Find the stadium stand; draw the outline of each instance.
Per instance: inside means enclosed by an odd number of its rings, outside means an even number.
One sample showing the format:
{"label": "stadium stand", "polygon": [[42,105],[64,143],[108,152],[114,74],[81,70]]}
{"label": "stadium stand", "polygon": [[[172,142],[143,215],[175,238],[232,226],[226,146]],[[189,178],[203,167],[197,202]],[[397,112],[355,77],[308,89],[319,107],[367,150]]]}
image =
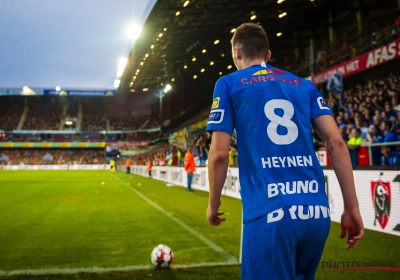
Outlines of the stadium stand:
{"label": "stadium stand", "polygon": [[150,117],[148,116],[142,116],[134,117],[130,116],[128,117],[110,117],[110,130],[120,130],[124,131],[139,130],[146,122]]}
{"label": "stadium stand", "polygon": [[29,98],[27,115],[24,120],[22,125],[22,129],[27,130],[60,130],[60,123],[62,115],[59,113],[62,112],[62,105],[58,102],[59,100],[55,98],[41,99],[43,98]]}
{"label": "stadium stand", "polygon": [[82,112],[83,110],[82,118],[81,131],[99,131],[106,130],[106,123],[105,106],[104,101],[95,99],[92,100],[88,99],[84,99],[82,106]]}
{"label": "stadium stand", "polygon": [[[359,38],[346,38],[346,41],[343,42],[340,50],[333,52],[322,50],[317,51],[317,59],[313,67],[315,72],[321,71],[331,66],[336,65],[340,63],[355,57],[359,55],[377,48],[382,46],[400,37],[400,27],[398,24],[394,24],[385,28],[382,30],[370,33],[370,36]],[[307,66],[305,65],[300,72],[304,70]]]}
{"label": "stadium stand", "polygon": [[105,164],[104,155],[104,151],[101,149],[0,149],[0,164],[7,165],[28,165],[61,164]]}
{"label": "stadium stand", "polygon": [[2,102],[0,102],[0,130],[9,131],[17,129],[22,113],[24,109],[24,106],[21,99],[3,98],[2,97]]}

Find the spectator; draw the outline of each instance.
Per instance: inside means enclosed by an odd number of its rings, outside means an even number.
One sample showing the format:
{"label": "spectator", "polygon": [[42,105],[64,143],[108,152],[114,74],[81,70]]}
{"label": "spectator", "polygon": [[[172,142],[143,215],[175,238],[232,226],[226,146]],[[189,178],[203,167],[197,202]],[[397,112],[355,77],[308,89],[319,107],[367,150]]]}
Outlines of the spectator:
{"label": "spectator", "polygon": [[152,157],[149,157],[147,165],[148,174],[149,178],[152,178],[152,174],[153,164],[151,158]]}
{"label": "spectator", "polygon": [[190,147],[189,146],[185,155],[184,162],[184,166],[185,170],[187,173],[187,189],[188,191],[192,191],[191,187],[193,176],[194,171],[195,173],[196,167],[196,166],[192,152],[192,148]]}
{"label": "spectator", "polygon": [[347,142],[349,139],[348,127],[345,125],[341,125],[343,126],[339,127],[339,129],[343,139]]}
{"label": "spectator", "polygon": [[396,115],[396,118],[393,119],[393,125],[394,133],[395,131],[396,135],[399,135],[400,134],[400,111],[398,111]]}
{"label": "spectator", "polygon": [[[372,124],[371,124],[365,138],[364,137],[364,142],[371,144],[375,143],[380,142],[382,137],[379,129],[376,125]],[[371,148],[372,156],[372,165],[379,164],[380,151],[379,147],[373,147]]]}
{"label": "spectator", "polygon": [[397,137],[391,129],[391,123],[388,121],[383,121],[381,124],[380,128],[383,134],[379,141],[377,142],[393,142],[397,141]]}
{"label": "spectator", "polygon": [[125,162],[126,168],[127,175],[128,174],[130,174],[130,171],[131,167],[130,169],[131,163],[131,162],[129,158],[127,158]]}
{"label": "spectator", "polygon": [[341,115],[340,115],[336,117],[336,121],[339,128],[342,126],[348,124],[343,120],[343,116]]}
{"label": "spectator", "polygon": [[172,165],[174,166],[178,166],[178,157],[176,151],[174,154],[173,152],[172,159]]}
{"label": "spectator", "polygon": [[390,103],[388,101],[385,105],[385,109],[386,115],[388,115],[388,120],[392,122],[397,116],[397,111],[393,109]]}
{"label": "spectator", "polygon": [[400,11],[396,11],[396,18],[394,24],[396,25],[400,25]]}
{"label": "spectator", "polygon": [[178,166],[183,166],[183,158],[182,153],[180,149],[179,148],[177,152],[176,155],[177,153],[178,162]]}
{"label": "spectator", "polygon": [[362,143],[363,139],[360,137],[361,131],[359,128],[354,128],[351,130],[350,139],[347,143],[349,150],[352,166],[354,167],[358,165],[358,155],[360,146]]}
{"label": "spectator", "polygon": [[361,137],[364,138],[365,138],[368,131],[368,127],[366,123],[362,117],[356,117],[355,120],[355,127],[360,129],[361,131]]}
{"label": "spectator", "polygon": [[380,134],[380,130],[379,129],[376,125],[372,124],[369,127],[368,131],[365,136],[364,141],[373,144],[371,143],[375,143],[379,141]]}
{"label": "spectator", "polygon": [[393,151],[387,146],[381,146],[381,155],[382,153],[381,160],[381,165],[397,165],[400,163],[399,160],[399,155],[397,152]]}
{"label": "spectator", "polygon": [[322,148],[326,147],[325,142],[324,143],[316,132],[315,129],[312,129],[312,134],[314,146],[314,148],[316,151],[320,149],[321,148]]}

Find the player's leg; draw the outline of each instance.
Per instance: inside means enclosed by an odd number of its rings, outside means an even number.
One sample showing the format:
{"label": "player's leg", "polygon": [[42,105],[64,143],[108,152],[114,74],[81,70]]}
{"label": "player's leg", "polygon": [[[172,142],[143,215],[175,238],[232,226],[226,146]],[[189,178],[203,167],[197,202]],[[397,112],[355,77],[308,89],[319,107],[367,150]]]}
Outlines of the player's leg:
{"label": "player's leg", "polygon": [[307,220],[308,224],[307,232],[299,242],[296,247],[296,275],[304,275],[304,280],[310,280],[314,279],[316,270],[317,270],[330,229],[331,221],[328,208],[324,206],[317,206],[311,205],[312,211],[309,210],[310,219]]}
{"label": "player's leg", "polygon": [[187,173],[188,177],[188,191],[191,191],[191,186],[193,177],[193,173],[191,172],[189,172]]}
{"label": "player's leg", "polygon": [[292,220],[288,211],[289,207],[285,207],[271,212],[266,215],[251,221],[244,224],[243,234],[242,263],[242,274],[241,279],[244,280],[268,279],[291,280],[295,279],[295,247],[299,238],[307,228],[307,226],[304,221]]}

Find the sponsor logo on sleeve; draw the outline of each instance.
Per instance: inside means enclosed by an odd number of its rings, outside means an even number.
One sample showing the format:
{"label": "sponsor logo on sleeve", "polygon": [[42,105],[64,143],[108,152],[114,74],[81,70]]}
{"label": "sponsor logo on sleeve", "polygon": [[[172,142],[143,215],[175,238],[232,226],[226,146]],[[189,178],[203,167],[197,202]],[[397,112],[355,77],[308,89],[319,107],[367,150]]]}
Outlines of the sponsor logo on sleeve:
{"label": "sponsor logo on sleeve", "polygon": [[263,70],[258,71],[254,73],[253,72],[253,76],[260,75],[272,74],[276,74],[281,75],[287,73],[285,72],[273,69],[265,69]]}
{"label": "sponsor logo on sleeve", "polygon": [[323,110],[321,109],[325,109],[329,110],[329,108],[325,101],[324,101],[323,97],[318,97],[317,101],[320,109]]}
{"label": "sponsor logo on sleeve", "polygon": [[211,109],[217,109],[219,107],[220,99],[218,96],[217,98],[216,98],[213,100]]}
{"label": "sponsor logo on sleeve", "polygon": [[223,120],[224,114],[224,110],[222,109],[218,109],[216,110],[212,110],[210,113],[208,121],[208,124],[218,124],[222,122]]}

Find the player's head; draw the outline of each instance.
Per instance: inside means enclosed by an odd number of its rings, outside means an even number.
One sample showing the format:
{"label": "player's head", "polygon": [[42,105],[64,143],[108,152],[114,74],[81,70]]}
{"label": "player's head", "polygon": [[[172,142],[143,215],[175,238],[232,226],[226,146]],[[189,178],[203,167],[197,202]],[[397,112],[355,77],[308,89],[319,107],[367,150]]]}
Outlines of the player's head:
{"label": "player's head", "polygon": [[256,24],[250,23],[244,23],[237,28],[231,40],[232,48],[232,54],[234,62],[237,68],[240,69],[244,68],[243,63],[245,60],[249,61],[260,60],[264,61],[268,61],[272,53],[269,50],[269,44],[268,37],[264,29],[260,26]]}

